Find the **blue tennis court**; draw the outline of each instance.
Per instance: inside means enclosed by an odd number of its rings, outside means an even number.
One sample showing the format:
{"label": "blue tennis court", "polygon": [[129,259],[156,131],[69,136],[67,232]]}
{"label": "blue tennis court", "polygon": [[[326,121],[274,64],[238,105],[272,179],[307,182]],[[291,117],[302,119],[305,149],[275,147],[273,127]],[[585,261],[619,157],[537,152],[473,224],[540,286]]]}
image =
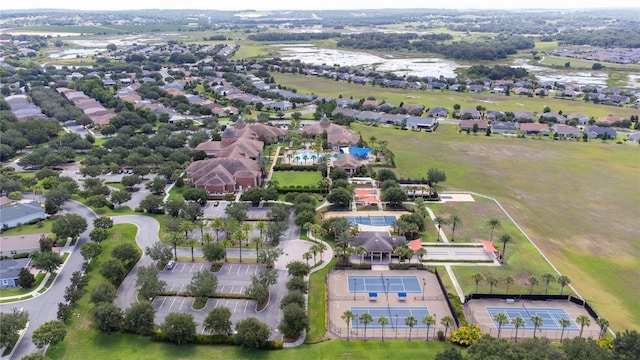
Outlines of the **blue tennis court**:
{"label": "blue tennis court", "polygon": [[423,317],[430,314],[430,313],[427,307],[351,307],[350,310],[357,316],[352,322],[352,328],[364,328],[364,325],[359,322],[359,316],[364,313],[368,313],[372,315],[373,321],[367,325],[367,328],[381,328],[381,326],[378,322],[378,318],[383,316],[387,318],[388,322],[387,328],[393,328],[397,325],[398,328],[409,328],[405,324],[405,319],[409,316],[413,316],[419,323],[413,327],[416,328],[426,328],[426,325],[422,321]]}
{"label": "blue tennis court", "polygon": [[396,221],[396,216],[344,216],[350,223],[355,224],[374,226],[392,226]]}
{"label": "blue tennis court", "polygon": [[392,293],[422,293],[422,287],[416,276],[348,276],[349,293],[365,293],[376,292],[380,294]]}
{"label": "blue tennis court", "polygon": [[519,308],[507,307],[487,307],[487,311],[495,325],[498,328],[498,324],[493,319],[496,314],[501,313],[506,314],[510,324],[502,326],[503,329],[516,328],[510,323],[513,318],[520,316],[524,320],[526,324],[522,329],[529,330],[535,329],[533,323],[529,318],[534,315],[540,316],[543,320],[543,325],[538,328],[540,330],[562,330],[562,326],[558,323],[560,319],[568,319],[572,324],[565,328],[566,331],[575,330],[579,330],[579,328],[564,309],[552,308],[535,308],[523,307]]}

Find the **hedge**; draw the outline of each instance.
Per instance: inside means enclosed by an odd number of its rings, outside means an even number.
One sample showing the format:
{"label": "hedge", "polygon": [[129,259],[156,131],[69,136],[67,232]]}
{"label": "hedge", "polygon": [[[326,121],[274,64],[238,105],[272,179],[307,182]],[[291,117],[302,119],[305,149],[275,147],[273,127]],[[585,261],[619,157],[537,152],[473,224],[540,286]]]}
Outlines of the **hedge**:
{"label": "hedge", "polygon": [[418,264],[412,263],[389,263],[389,269],[392,270],[411,270],[409,269],[425,270],[426,268],[423,264],[419,263]]}
{"label": "hedge", "polygon": [[[234,299],[244,299],[250,300],[254,299],[250,296],[245,294],[229,293],[215,293],[211,296],[208,297],[211,298]],[[173,296],[188,297],[192,297],[188,292],[170,291],[163,291],[156,296]]]}
{"label": "hedge", "polygon": [[300,165],[284,164],[280,164],[282,165],[277,165],[273,167],[274,172],[275,171],[317,171],[318,169],[317,165]]}
{"label": "hedge", "polygon": [[[204,345],[227,345],[232,346],[236,345],[235,342],[235,337],[231,335],[212,335],[196,334],[194,339],[193,344]],[[279,350],[283,349],[283,342],[279,341],[267,341],[263,349],[266,350]],[[155,342],[171,342],[160,332],[156,332],[151,335],[151,340]]]}

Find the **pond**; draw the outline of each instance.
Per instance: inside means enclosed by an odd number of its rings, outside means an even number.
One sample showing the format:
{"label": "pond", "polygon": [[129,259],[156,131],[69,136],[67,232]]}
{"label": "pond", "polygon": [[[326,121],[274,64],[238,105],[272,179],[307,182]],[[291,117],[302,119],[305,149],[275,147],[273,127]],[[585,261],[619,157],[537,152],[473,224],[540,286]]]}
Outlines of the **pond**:
{"label": "pond", "polygon": [[572,71],[562,70],[538,66],[530,64],[528,59],[520,59],[522,58],[513,60],[513,66],[525,68],[528,71],[536,76],[539,81],[551,81],[563,83],[575,83],[581,85],[591,85],[606,86],[608,76],[607,72],[591,71],[586,70],[582,71]]}

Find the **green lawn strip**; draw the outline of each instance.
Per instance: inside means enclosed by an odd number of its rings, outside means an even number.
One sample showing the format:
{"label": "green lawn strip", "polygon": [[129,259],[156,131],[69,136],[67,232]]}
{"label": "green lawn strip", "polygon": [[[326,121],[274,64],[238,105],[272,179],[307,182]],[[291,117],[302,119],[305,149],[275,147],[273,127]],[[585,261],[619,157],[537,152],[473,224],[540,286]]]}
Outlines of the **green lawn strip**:
{"label": "green lawn strip", "polygon": [[591,103],[580,100],[557,99],[546,97],[508,96],[485,93],[461,93],[437,90],[411,91],[404,89],[394,89],[353,84],[316,77],[301,76],[292,74],[271,73],[277,83],[291,87],[296,88],[299,93],[314,93],[319,95],[337,97],[341,95],[345,98],[352,97],[357,100],[371,96],[375,97],[378,102],[384,101],[397,105],[401,103],[418,103],[430,108],[437,106],[441,106],[452,110],[455,103],[460,104],[462,108],[482,105],[489,109],[493,109],[505,111],[527,111],[541,113],[546,105],[554,111],[561,110],[565,113],[582,113],[588,116],[600,117],[612,114],[627,118],[631,115],[638,113],[636,109],[620,107],[616,108]]}
{"label": "green lawn strip", "polygon": [[326,278],[327,274],[334,266],[336,262],[335,257],[325,268],[313,273],[309,277],[309,295],[308,314],[310,322],[310,330],[307,332],[306,343],[316,343],[321,341],[325,338],[327,317]]}
{"label": "green lawn strip", "polygon": [[30,288],[24,289],[20,287],[18,288],[0,289],[0,297],[17,296],[24,295],[29,293],[35,290],[40,284],[46,275],[45,273],[40,273],[35,276],[35,281]]}
{"label": "green lawn strip", "polygon": [[[101,283],[106,281],[99,272],[100,265],[110,258],[110,254],[114,247],[120,244],[127,243],[135,245],[135,238],[137,230],[136,226],[131,224],[116,224],[110,231],[110,237],[101,243],[103,249],[101,254],[92,262],[88,285],[84,290],[84,295],[78,302],[77,306],[73,310],[73,314],[67,326],[67,335],[63,343],[54,348],[50,349],[47,353],[48,357],[55,359],[63,359],[78,358],[78,352],[88,351],[93,346],[98,346],[101,344],[108,344],[113,345],[110,339],[116,337],[116,335],[109,336],[106,334],[97,331],[91,327],[91,312],[94,306],[89,301],[89,295],[94,287]],[[128,358],[126,351],[130,351],[130,349],[121,349],[125,354],[119,355],[111,358]],[[136,338],[134,336],[128,335],[122,335],[127,337]],[[104,348],[105,354],[108,352],[108,348]]]}
{"label": "green lawn strip", "polygon": [[[640,288],[623,285],[636,283],[637,272],[625,271],[617,275],[621,282],[607,280],[601,277],[580,276],[582,262],[575,263],[564,252],[564,248],[575,247],[588,255],[623,259],[629,269],[640,269],[640,244],[637,240],[637,220],[633,211],[640,201],[636,180],[640,174],[636,145],[622,146],[613,142],[591,141],[587,142],[523,139],[501,136],[468,135],[458,133],[457,126],[442,124],[435,133],[403,131],[385,127],[375,127],[356,123],[351,125],[365,139],[375,136],[379,140],[387,140],[396,160],[396,173],[402,177],[421,178],[432,166],[446,171],[447,181],[438,185],[438,189],[472,191],[495,197],[561,272],[570,277],[581,295],[596,302],[595,310],[610,319],[625,318],[632,321],[612,322],[614,328],[640,328],[640,322],[634,321],[640,310]],[[455,206],[457,211],[468,211],[468,215],[461,212],[463,226],[456,230],[456,238],[469,240],[488,239],[490,230],[484,223],[492,216],[498,216],[504,227],[494,235],[494,244],[502,231],[508,233],[516,240],[507,247],[508,267],[516,267],[525,274],[529,264],[533,265],[532,274],[538,276],[547,271],[528,261],[529,251],[518,253],[525,240],[496,208],[487,213],[477,212],[471,204],[468,208]],[[597,300],[603,292],[620,297],[622,308],[605,301],[601,306]],[[584,263],[595,273],[607,273],[609,268],[601,262]],[[452,203],[428,204],[435,212],[447,215]],[[602,217],[603,212],[607,214],[607,226],[596,220]],[[467,279],[462,281],[466,292],[473,287]],[[449,238],[451,230],[445,227],[445,232]],[[559,289],[551,287],[551,293]],[[610,231],[615,228],[615,237]],[[476,202],[483,201],[476,196]]]}
{"label": "green lawn strip", "polygon": [[51,285],[55,279],[57,275],[57,273],[55,272],[53,272],[46,282],[44,286],[39,290],[37,291],[40,293],[44,293]]}
{"label": "green lawn strip", "polygon": [[322,178],[320,172],[300,171],[274,171],[271,179],[277,181],[281,187],[286,186],[308,186],[312,188],[318,188],[318,183]]}
{"label": "green lawn strip", "polygon": [[12,228],[2,232],[3,237],[23,235],[32,234],[46,234],[51,233],[52,226],[55,219],[49,219],[47,220],[42,220],[39,226],[37,223],[31,224],[24,224],[14,228]]}
{"label": "green lawn strip", "polygon": [[180,187],[176,186],[174,186],[170,189],[169,194],[169,200],[179,200],[184,201],[183,192],[185,188],[184,186]]}
{"label": "green lawn strip", "polygon": [[121,184],[123,183],[117,182],[109,182],[104,185],[106,185],[110,187],[115,188],[119,190],[123,190],[126,188]]}

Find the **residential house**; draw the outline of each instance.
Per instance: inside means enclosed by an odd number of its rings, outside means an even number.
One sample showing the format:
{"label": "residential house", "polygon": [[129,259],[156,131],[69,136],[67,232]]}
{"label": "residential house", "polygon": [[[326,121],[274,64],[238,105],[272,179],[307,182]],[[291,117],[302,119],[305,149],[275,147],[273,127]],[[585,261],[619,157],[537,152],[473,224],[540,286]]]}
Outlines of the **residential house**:
{"label": "residential house", "polygon": [[492,133],[501,134],[516,134],[517,130],[516,124],[513,122],[495,121],[491,123],[491,131]]}
{"label": "residential house", "polygon": [[578,138],[580,135],[580,131],[579,129],[575,127],[562,124],[555,124],[550,128],[553,132],[554,136],[554,138],[558,137],[559,138]]}
{"label": "residential house", "polygon": [[196,147],[195,151],[204,151],[208,157],[225,158],[230,158],[245,157],[256,160],[260,158],[264,146],[264,142],[257,140],[257,136],[250,136],[251,132],[242,132],[239,134],[231,127],[227,127],[221,135],[221,141],[208,141],[201,143]]}
{"label": "residential house", "polygon": [[469,92],[478,93],[483,92],[485,89],[486,88],[482,85],[470,85],[468,86],[468,90]]}
{"label": "residential house", "polygon": [[427,115],[430,117],[440,117],[444,118],[448,117],[449,111],[449,110],[443,107],[435,107],[428,110]]}
{"label": "residential house", "polygon": [[514,121],[519,122],[533,122],[534,120],[534,114],[530,112],[524,111],[514,111]]}
{"label": "residential house", "polygon": [[47,235],[42,233],[40,234],[30,234],[11,236],[4,236],[0,238],[0,257],[9,257],[26,253],[31,253],[40,249],[40,239]]}
{"label": "residential house", "polygon": [[340,146],[349,145],[356,145],[360,140],[360,135],[349,128],[341,125],[333,124],[325,115],[315,124],[304,126],[302,132],[306,132],[310,134],[321,135],[325,132],[327,133],[327,142],[335,151],[339,150]]}
{"label": "residential house", "polygon": [[590,119],[589,117],[583,114],[577,113],[573,114],[568,114],[567,116],[567,120],[576,120],[578,125],[587,125]]}
{"label": "residential house", "polygon": [[28,268],[31,261],[30,257],[21,259],[0,260],[0,288],[6,288],[15,287],[19,286],[19,275],[22,268]]}
{"label": "residential house", "polygon": [[286,101],[281,101],[275,102],[270,105],[270,108],[276,111],[284,111],[291,110],[293,107],[292,103],[288,101],[284,100]]}
{"label": "residential house", "polygon": [[391,103],[383,102],[383,103],[379,105],[378,104],[377,111],[384,112],[388,112],[394,109],[396,106]]}
{"label": "residential house", "polygon": [[637,132],[629,134],[628,139],[629,141],[636,142],[640,142],[640,132]]}
{"label": "residential house", "polygon": [[549,129],[548,125],[540,123],[521,123],[520,126],[520,132],[524,135],[545,135],[545,136],[549,134]]}
{"label": "residential house", "polygon": [[361,121],[376,121],[383,115],[381,114],[376,112],[370,111],[362,111],[354,116],[355,119]]}
{"label": "residential house", "polygon": [[382,114],[378,117],[377,122],[386,124],[401,125],[406,120],[408,116],[403,114]]}
{"label": "residential house", "polygon": [[477,128],[479,132],[484,132],[486,131],[488,127],[488,123],[484,120],[461,120],[460,123],[460,130],[465,131],[470,130],[470,131],[474,129],[474,125],[477,124]]}
{"label": "residential house", "polygon": [[517,87],[512,89],[512,93],[516,95],[528,95],[529,91],[529,89],[524,87]]}
{"label": "residential house", "polygon": [[13,204],[8,204],[0,207],[0,227],[4,229],[16,227],[20,224],[27,224],[37,220],[45,219],[45,214],[40,202],[38,201],[23,201]]}
{"label": "residential house", "polygon": [[587,134],[589,138],[594,139],[602,138],[606,132],[608,139],[615,139],[617,135],[617,133],[615,129],[608,127],[601,127],[596,125],[588,127],[584,130],[586,134]]}
{"label": "residential house", "polygon": [[565,124],[567,119],[563,116],[557,113],[553,112],[549,112],[538,115],[540,123],[543,123],[549,122],[552,123]]}
{"label": "residential house", "polygon": [[406,110],[409,114],[413,114],[416,115],[419,113],[420,116],[424,110],[424,106],[423,105],[415,104],[410,104],[406,103],[402,105],[402,108]]}
{"label": "residential house", "polygon": [[477,109],[473,108],[467,108],[460,110],[460,118],[463,119],[478,119],[482,118],[480,113]]}
{"label": "residential house", "polygon": [[425,131],[429,132],[433,131],[436,126],[437,122],[435,118],[431,117],[426,118],[422,117],[413,116],[406,119],[406,126],[413,129],[418,130],[424,129]]}
{"label": "residential house", "polygon": [[189,182],[199,189],[206,189],[211,195],[230,193],[240,190],[260,186],[262,175],[260,164],[255,160],[248,158],[218,158],[196,161],[190,164],[185,171],[189,178]]}
{"label": "residential house", "polygon": [[624,117],[610,115],[605,117],[601,117],[598,119],[598,123],[607,125],[612,126],[626,119]]}
{"label": "residential house", "polygon": [[489,121],[494,121],[499,119],[503,119],[506,116],[504,112],[503,111],[495,110],[488,110],[485,115],[485,118]]}

